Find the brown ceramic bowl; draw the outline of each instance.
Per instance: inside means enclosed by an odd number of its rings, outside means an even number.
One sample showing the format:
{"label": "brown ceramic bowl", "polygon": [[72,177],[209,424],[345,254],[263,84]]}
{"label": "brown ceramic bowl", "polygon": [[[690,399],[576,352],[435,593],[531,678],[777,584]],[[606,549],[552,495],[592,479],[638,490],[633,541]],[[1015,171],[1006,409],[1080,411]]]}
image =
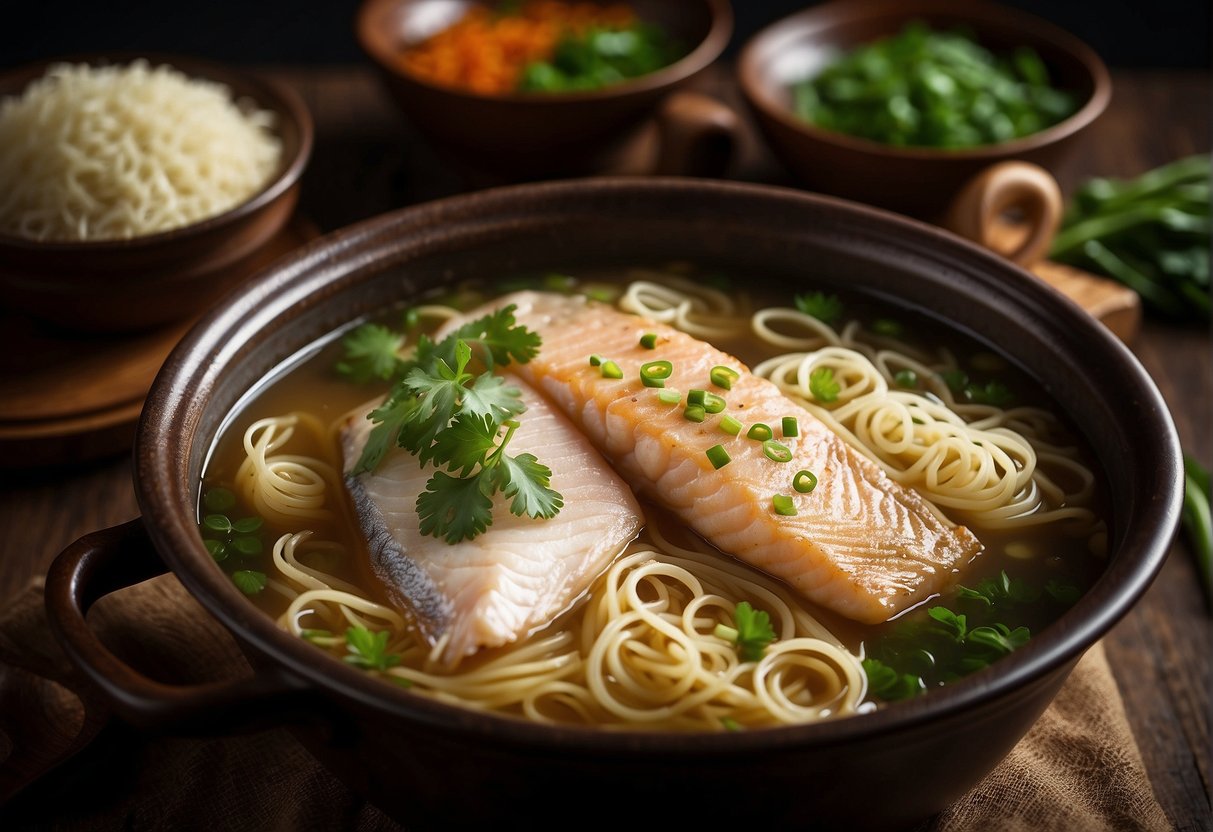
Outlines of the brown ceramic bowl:
{"label": "brown ceramic bowl", "polygon": [[[982,0],[837,0],[793,15],[766,28],[748,42],[740,56],[737,69],[740,86],[772,148],[782,161],[810,188],[923,217],[937,218],[964,184],[992,164],[1011,159],[1029,161],[1054,172],[1107,105],[1112,89],[1107,69],[1096,53],[1068,33],[1038,18]],[[821,68],[838,55],[882,37],[894,35],[914,19],[938,28],[965,27],[984,45],[999,54],[1023,45],[1034,48],[1048,67],[1053,85],[1076,93],[1083,102],[1077,113],[1044,131],[1003,143],[959,150],[895,147],[817,127],[793,114],[790,86]]]}
{"label": "brown ceramic bowl", "polygon": [[[559,93],[518,93],[493,96],[476,94],[434,84],[409,74],[400,63],[401,52],[450,24],[475,3],[471,0],[364,0],[355,22],[359,43],[378,68],[386,87],[412,126],[429,139],[439,152],[475,181],[512,181],[599,172],[627,163],[621,158],[666,95],[705,69],[724,50],[732,31],[732,12],[727,0],[636,0],[630,3],[641,20],[656,23],[689,49],[683,58],[654,73],[594,91]],[[705,120],[720,119],[719,114],[708,114]]]}
{"label": "brown ceramic bowl", "polygon": [[310,155],[314,133],[311,117],[297,93],[276,83],[205,61],[171,55],[116,53],[71,56],[39,62],[0,75],[0,97],[19,95],[53,63],[124,64],[142,57],[154,65],[167,64],[190,76],[226,84],[236,99],[246,98],[277,115],[277,132],[282,144],[282,166],[258,193],[226,212],[183,227],[129,239],[89,241],[37,241],[0,233],[0,289],[3,305],[67,327],[98,331],[136,330],[195,316],[231,287],[230,273],[240,273],[241,264],[277,233],[289,219],[297,203],[300,178]]}
{"label": "brown ceramic bowl", "polygon": [[[175,350],[152,388],[137,437],[135,487],[144,518],[82,539],[58,558],[47,580],[48,608],[70,659],[99,684],[120,713],[139,724],[197,731],[231,730],[253,721],[290,723],[308,748],[346,782],[411,828],[564,828],[613,814],[616,803],[634,807],[646,826],[738,823],[765,828],[894,829],[927,816],[961,796],[999,761],[1045,709],[1082,653],[1130,609],[1159,570],[1178,521],[1183,469],[1175,430],[1159,393],[1134,357],[1093,319],[1025,272],[947,232],[875,209],[788,189],[674,178],[602,179],[496,189],[391,213],[333,234],[284,259],[202,321]],[[202,469],[217,433],[241,398],[272,369],[327,332],[426,290],[477,276],[689,260],[723,271],[784,281],[789,291],[810,286],[865,294],[925,314],[942,329],[962,330],[1021,366],[1049,390],[1095,450],[1108,486],[1109,559],[1106,571],[1073,608],[1009,657],[944,689],[864,715],[801,726],[712,735],[547,726],[452,706],[372,678],[287,633],[241,595],[204,549],[195,524]],[[166,566],[234,636],[257,671],[254,677],[191,688],[159,685],[124,664],[90,633],[82,611],[101,593]]]}

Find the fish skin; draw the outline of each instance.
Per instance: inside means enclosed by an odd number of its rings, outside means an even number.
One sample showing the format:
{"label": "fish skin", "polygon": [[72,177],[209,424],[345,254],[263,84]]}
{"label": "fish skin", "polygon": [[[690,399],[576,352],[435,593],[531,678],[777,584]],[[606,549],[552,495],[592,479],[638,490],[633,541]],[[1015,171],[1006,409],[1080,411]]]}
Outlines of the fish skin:
{"label": "fish skin", "polygon": [[[582,429],[639,495],[667,507],[716,547],[784,581],[815,603],[862,623],[881,623],[954,584],[961,568],[980,554],[983,546],[968,529],[950,523],[918,493],[895,482],[876,465],[767,380],[753,375],[738,359],[673,328],[580,297],[538,292],[518,292],[493,301],[491,309],[514,303],[517,322],[540,333],[544,341],[537,357],[516,371],[547,396]],[[670,360],[675,369],[666,386],[684,393],[696,387],[724,395],[728,412],[747,426],[764,421],[793,453],[792,461],[780,464],[765,457],[760,442],[725,434],[711,415],[700,425],[683,419],[683,405],[667,406],[639,381],[639,365],[658,359]],[[737,369],[741,375],[728,392],[711,386],[708,372],[718,363]],[[622,380],[607,379],[587,361],[591,351],[618,363],[625,373]],[[800,468],[816,473],[819,485],[809,495],[794,492],[791,479]],[[771,499],[776,493],[792,496],[799,512],[791,518],[774,514]],[[707,447],[723,444],[732,461],[717,471],[705,455]],[[781,418],[790,414],[799,420],[799,437],[787,439],[780,437]],[[657,333],[656,349],[639,346],[640,335]],[[476,318],[488,309],[468,313]]]}
{"label": "fish skin", "polygon": [[[431,646],[445,638],[440,660],[450,668],[479,650],[515,642],[547,624],[581,597],[593,581],[641,530],[644,516],[631,491],[569,420],[520,379],[506,376],[507,383],[520,389],[527,410],[517,417],[520,424],[507,449],[512,456],[530,451],[552,470],[551,486],[563,496],[564,505],[553,519],[536,519],[512,515],[502,494],[494,500],[492,525],[480,536],[454,544],[419,533],[415,502],[435,468],[422,466],[404,449],[392,449],[375,471],[345,478],[360,523],[373,568],[395,603],[408,610]],[[341,432],[345,470],[354,467],[372,427],[369,420],[353,417]]]}

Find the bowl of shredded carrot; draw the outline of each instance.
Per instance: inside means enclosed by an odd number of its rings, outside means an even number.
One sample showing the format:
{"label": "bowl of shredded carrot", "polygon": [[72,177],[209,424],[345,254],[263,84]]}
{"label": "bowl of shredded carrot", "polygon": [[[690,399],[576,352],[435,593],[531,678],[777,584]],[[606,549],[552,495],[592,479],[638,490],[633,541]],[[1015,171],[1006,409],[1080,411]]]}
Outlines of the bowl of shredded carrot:
{"label": "bowl of shredded carrot", "polygon": [[443,155],[465,170],[498,179],[529,179],[600,171],[669,94],[708,66],[722,52],[732,32],[732,14],[727,0],[636,0],[597,2],[582,0],[520,0],[496,3],[467,0],[365,0],[357,16],[356,31],[363,49],[378,68],[389,92],[410,122]]}

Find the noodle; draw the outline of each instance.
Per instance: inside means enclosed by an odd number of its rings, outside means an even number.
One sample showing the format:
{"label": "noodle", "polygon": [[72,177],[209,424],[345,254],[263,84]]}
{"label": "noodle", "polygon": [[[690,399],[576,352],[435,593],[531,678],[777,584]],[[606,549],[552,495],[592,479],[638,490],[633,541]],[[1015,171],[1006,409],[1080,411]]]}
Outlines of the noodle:
{"label": "noodle", "polygon": [[0,232],[41,240],[91,240],[129,238],[180,227],[223,212],[243,202],[264,186],[279,166],[281,143],[270,131],[274,114],[236,106],[226,86],[190,78],[167,66],[151,67],[141,59],[125,67],[57,64],[19,96],[0,103]]}
{"label": "noodle", "polygon": [[[351,549],[317,531],[337,527],[346,512],[339,469],[331,461],[292,451],[302,438],[331,450],[349,413],[328,427],[303,412],[255,420],[244,432],[236,485],[244,500],[281,533],[272,548],[267,586],[283,599],[278,626],[340,656],[348,656],[345,628],[362,627],[387,634],[387,648],[400,662],[377,673],[441,701],[541,722],[703,731],[800,723],[870,710],[861,658],[812,614],[799,594],[777,580],[703,546],[688,548],[665,536],[658,518],[647,516],[644,530],[593,583],[582,601],[545,628],[509,646],[484,651],[452,668],[443,660],[446,636],[428,644],[407,617],[330,569],[346,560]],[[1061,426],[1052,414],[1034,407],[1003,408],[957,401],[938,374],[958,365],[945,349],[933,354],[864,332],[856,321],[837,329],[793,309],[764,309],[753,313],[721,291],[686,280],[640,272],[619,299],[619,306],[678,326],[709,340],[737,336],[749,326],[773,350],[787,350],[754,368],[881,466],[891,478],[921,492],[940,512],[990,530],[1067,523],[1097,543],[1105,533],[1093,514],[1094,477],[1073,448],[1060,444]],[[742,600],[768,615],[776,637],[757,661],[745,661],[735,644],[717,636],[717,626],[733,627]],[[811,389],[812,372],[822,366],[831,369],[840,389],[836,401],[817,402]],[[925,389],[896,389],[894,378],[903,369],[916,372]],[[454,314],[448,307],[424,306],[415,311],[440,321]],[[1035,557],[1029,545],[1017,543],[1012,557]]]}

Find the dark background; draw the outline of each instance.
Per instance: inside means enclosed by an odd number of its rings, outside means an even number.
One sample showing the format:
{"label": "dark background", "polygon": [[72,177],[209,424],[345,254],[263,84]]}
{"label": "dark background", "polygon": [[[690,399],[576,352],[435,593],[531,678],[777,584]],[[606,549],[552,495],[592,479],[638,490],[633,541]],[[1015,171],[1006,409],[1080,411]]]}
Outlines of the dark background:
{"label": "dark background", "polygon": [[[11,66],[38,59],[80,51],[113,50],[177,52],[237,63],[278,64],[354,63],[364,60],[354,40],[352,22],[359,0],[197,0],[191,3],[167,0],[4,0],[5,14],[0,20],[0,66]],[[1017,7],[1056,23],[1088,43],[1113,67],[1210,67],[1211,0],[1001,0],[1006,5]],[[749,36],[770,22],[813,3],[808,0],[732,0],[737,22],[730,52],[735,52]]]}

